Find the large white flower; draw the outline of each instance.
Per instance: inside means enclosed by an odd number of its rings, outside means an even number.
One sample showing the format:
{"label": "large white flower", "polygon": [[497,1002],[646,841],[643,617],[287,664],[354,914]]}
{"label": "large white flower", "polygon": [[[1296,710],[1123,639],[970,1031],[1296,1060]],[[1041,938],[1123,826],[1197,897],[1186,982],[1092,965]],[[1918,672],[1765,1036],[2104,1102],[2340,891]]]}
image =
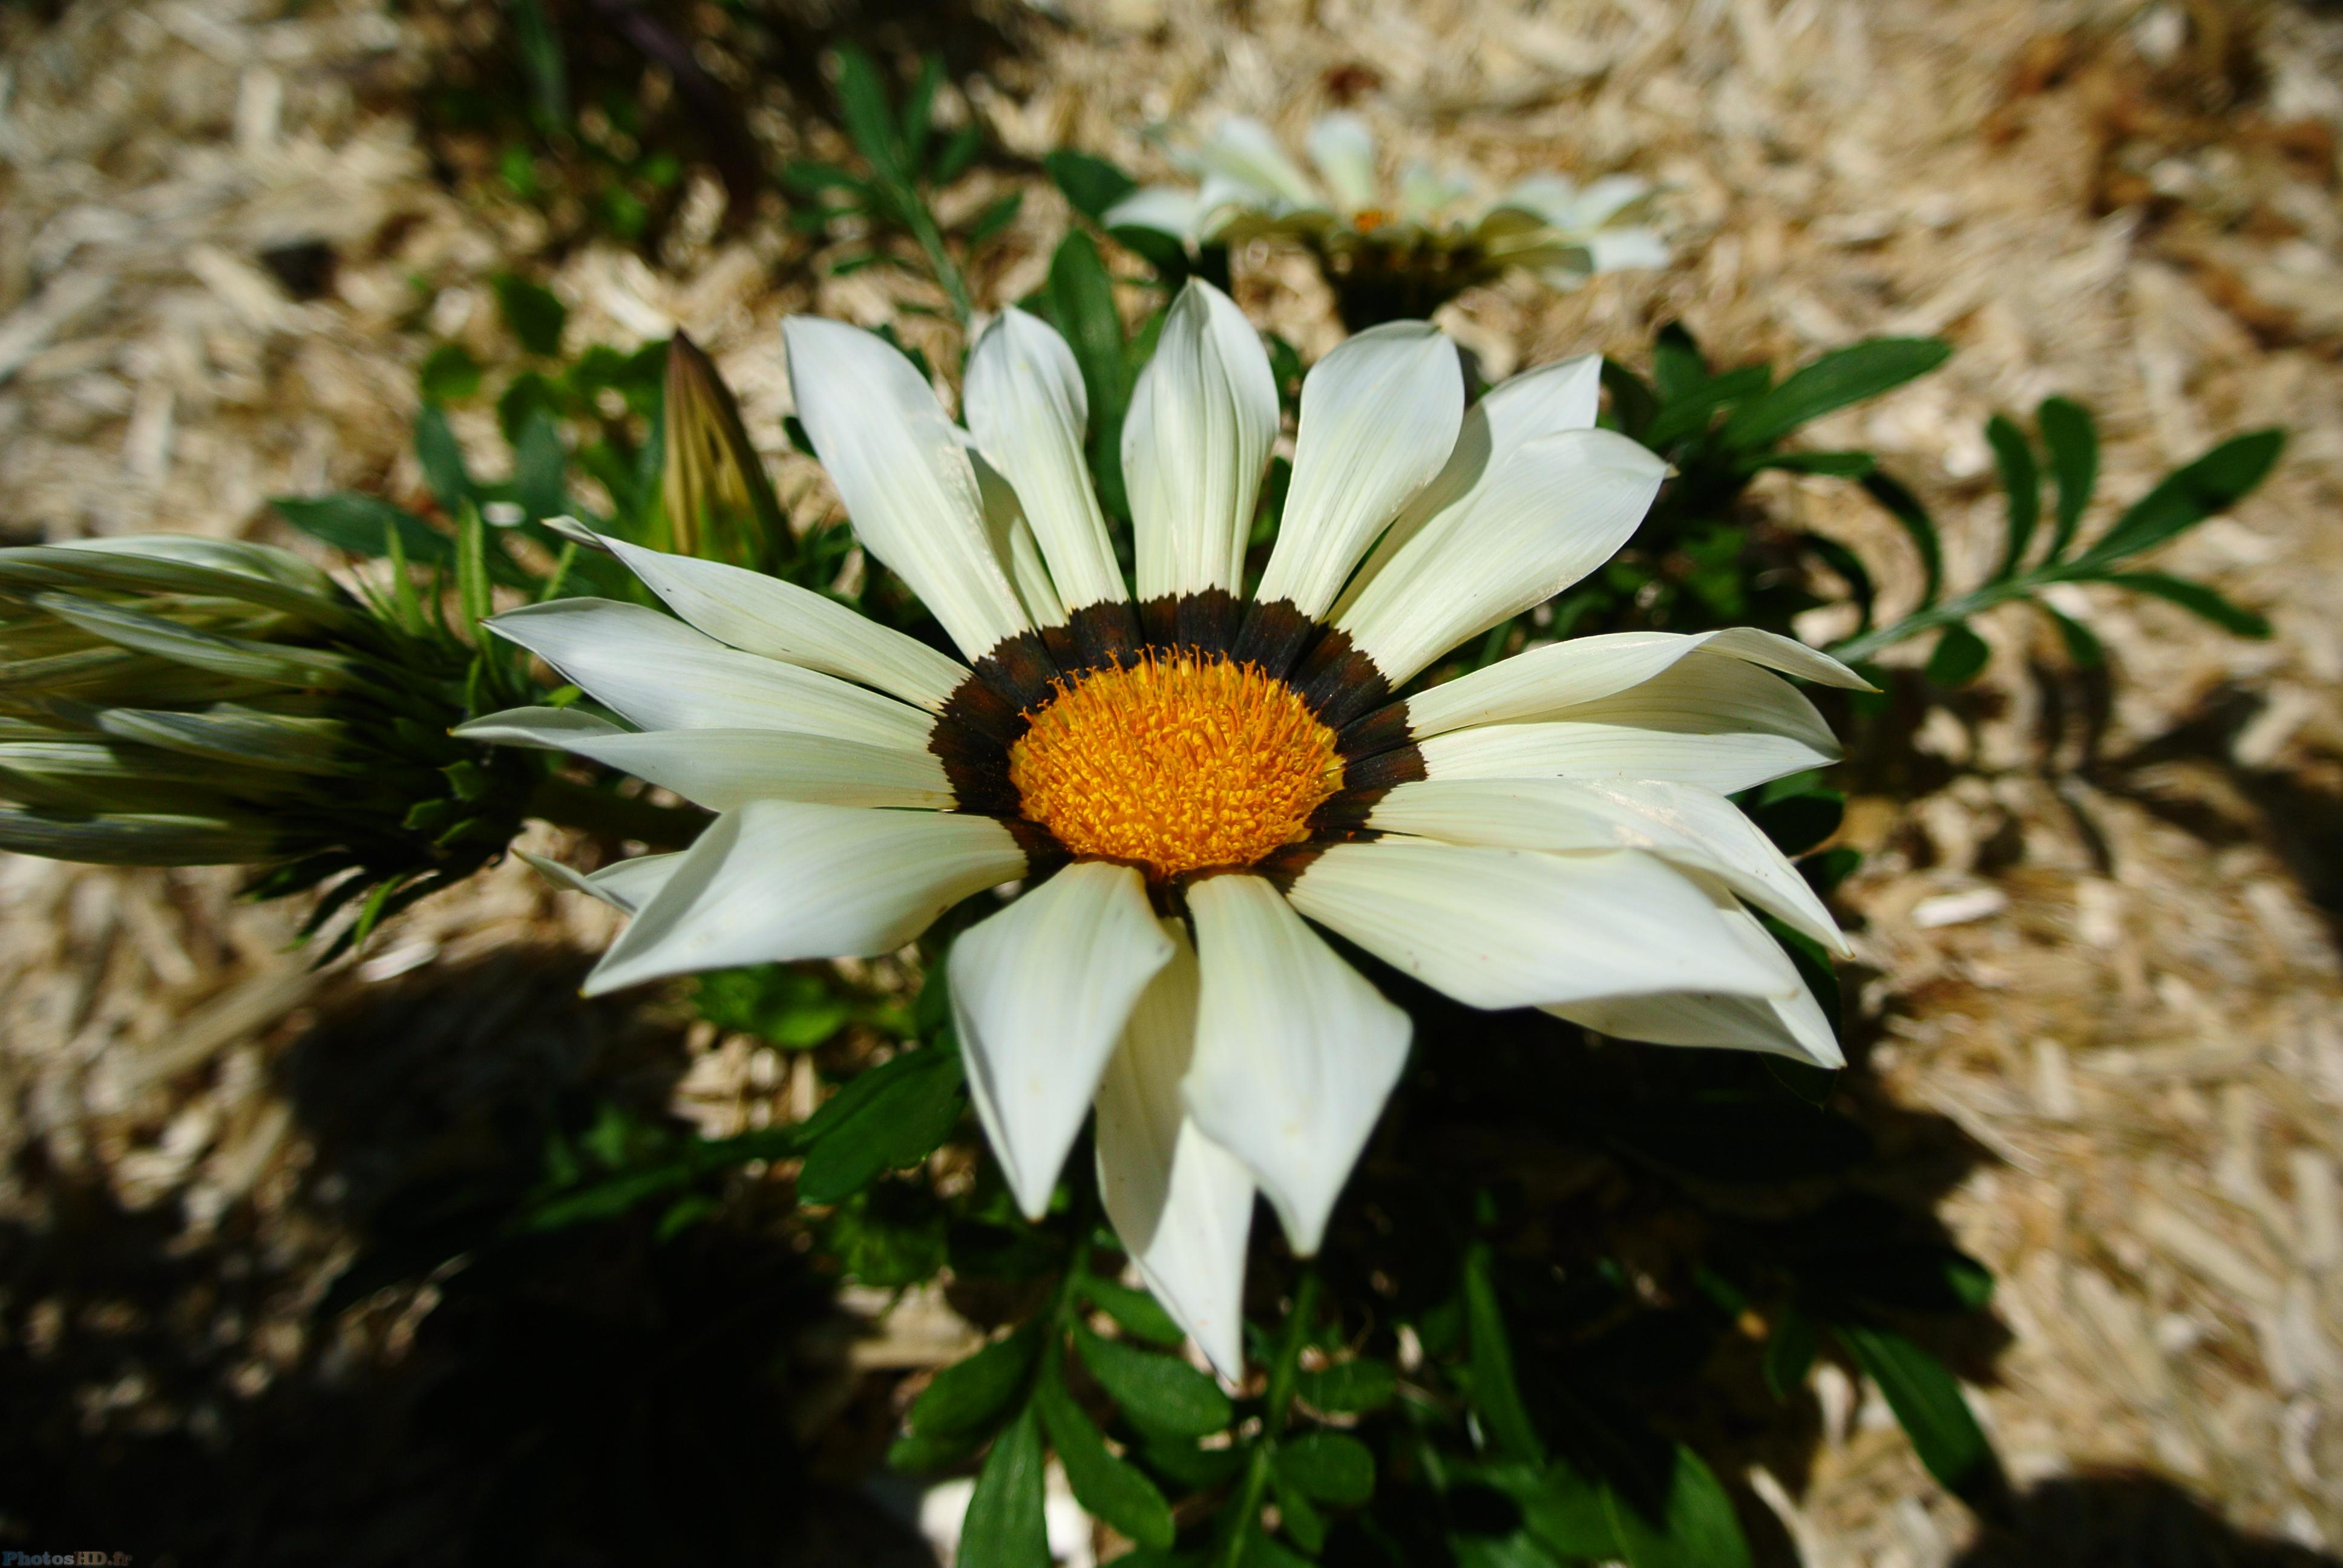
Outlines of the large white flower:
{"label": "large white flower", "polygon": [[1262,343],[1225,295],[1192,282],[1171,309],[1129,412],[1122,454],[1134,515],[1137,595],[1129,594],[1083,463],[1085,395],[1068,346],[1045,324],[1011,310],[973,347],[961,431],[908,359],[870,332],[804,317],[785,328],[797,409],[866,547],[922,596],[968,664],[792,585],[727,566],[608,542],[673,612],[577,598],[518,609],[494,621],[625,721],[535,709],[477,721],[466,735],[570,749],[668,788],[720,813],[693,848],[570,879],[634,916],[588,981],[596,992],[712,966],[891,952],[959,900],[1016,879],[1022,894],[958,939],[947,977],[976,1109],[1019,1202],[1039,1216],[1091,1106],[1106,1211],[1156,1292],[1224,1372],[1241,1367],[1240,1292],[1254,1192],[1266,1196],[1297,1251],[1311,1252],[1409,1051],[1410,1019],[1327,942],[1326,930],[1472,1006],[1543,1008],[1612,1034],[1673,1044],[1739,1046],[1835,1064],[1832,1029],[1751,907],[1835,945],[1839,932],[1800,876],[1725,796],[1835,757],[1826,726],[1779,671],[1841,686],[1862,684],[1827,657],[1761,631],[1602,636],[1544,646],[1402,700],[1393,694],[1448,649],[1544,600],[1604,562],[1637,526],[1663,477],[1660,461],[1624,437],[1594,428],[1599,361],[1588,356],[1525,373],[1466,407],[1456,349],[1425,323],[1396,323],[1349,339],[1306,377],[1283,526],[1257,588],[1245,593],[1245,547],[1280,411]]}
{"label": "large white flower", "polygon": [[1403,171],[1395,185],[1385,183],[1370,128],[1355,115],[1334,112],[1314,122],[1305,145],[1316,177],[1294,163],[1262,123],[1242,116],[1224,120],[1180,161],[1200,179],[1195,186],[1151,186],[1133,193],[1105,214],[1108,226],[1156,229],[1192,246],[1278,234],[1325,253],[1338,269],[1382,270],[1400,266],[1447,268],[1457,289],[1515,266],[1535,271],[1554,286],[1569,286],[1597,272],[1665,266],[1669,249],[1654,228],[1624,220],[1650,196],[1648,184],[1631,176],[1611,176],[1582,187],[1558,173],[1532,176],[1489,198],[1466,179],[1416,165]]}

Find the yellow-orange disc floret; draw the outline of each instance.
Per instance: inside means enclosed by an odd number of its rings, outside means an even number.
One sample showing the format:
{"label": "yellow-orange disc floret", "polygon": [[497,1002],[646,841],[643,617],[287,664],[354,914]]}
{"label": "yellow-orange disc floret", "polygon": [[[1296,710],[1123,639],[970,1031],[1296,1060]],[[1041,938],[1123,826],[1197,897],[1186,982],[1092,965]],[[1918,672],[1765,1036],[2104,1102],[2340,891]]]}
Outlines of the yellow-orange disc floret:
{"label": "yellow-orange disc floret", "polygon": [[1027,714],[1031,728],[1010,749],[1009,769],[1027,818],[1047,828],[1070,852],[1143,864],[1158,878],[1205,868],[1247,865],[1306,836],[1306,819],[1341,782],[1335,737],[1289,687],[1251,665],[1182,653],[1151,653],[1132,667],[1098,671],[1056,685],[1056,696]]}

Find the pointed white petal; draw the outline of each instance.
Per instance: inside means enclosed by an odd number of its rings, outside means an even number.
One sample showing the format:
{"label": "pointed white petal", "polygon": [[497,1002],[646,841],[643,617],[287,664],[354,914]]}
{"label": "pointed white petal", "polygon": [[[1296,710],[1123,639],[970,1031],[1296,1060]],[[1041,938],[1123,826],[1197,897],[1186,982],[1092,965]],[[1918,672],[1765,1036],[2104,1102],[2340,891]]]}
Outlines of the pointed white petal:
{"label": "pointed white petal", "polygon": [[1278,432],[1279,408],[1273,376],[1258,336],[1227,296],[1202,281],[1191,278],[1165,317],[1155,354],[1139,377],[1123,430],[1122,453],[1134,523],[1140,598],[1221,588],[1234,593],[1241,588],[1242,554],[1269,450]]}
{"label": "pointed white petal", "polygon": [[1186,1112],[1180,1090],[1194,1054],[1199,968],[1182,925],[1169,920],[1162,924],[1174,955],[1143,991],[1098,1088],[1095,1160],[1101,1199],[1108,1219],[1154,1295],[1223,1376],[1238,1382],[1242,1375],[1242,1289],[1255,1185],[1242,1163],[1209,1138]]}
{"label": "pointed white petal", "polygon": [[1011,307],[984,330],[970,357],[963,400],[967,419],[980,449],[1015,489],[1058,591],[1070,609],[1126,597],[1106,525],[1092,489],[1083,450],[1088,415],[1085,389],[1071,348],[1052,327]]}
{"label": "pointed white petal", "polygon": [[1845,1066],[1845,1059],[1825,1011],[1803,982],[1796,996],[1785,1000],[1692,994],[1624,998],[1547,1007],[1544,1010],[1614,1038],[1659,1045],[1744,1049],[1785,1056],[1826,1069]]}
{"label": "pointed white petal", "polygon": [[1592,273],[1600,274],[1632,269],[1654,269],[1666,267],[1673,257],[1669,246],[1656,230],[1644,226],[1599,230],[1588,236],[1585,242]]}
{"label": "pointed white petal", "polygon": [[1596,229],[1651,193],[1653,186],[1641,177],[1626,175],[1613,175],[1597,179],[1579,192],[1567,213],[1569,226],[1587,232]]}
{"label": "pointed white petal", "polygon": [[1313,124],[1307,136],[1307,152],[1340,209],[1351,213],[1377,206],[1377,174],[1374,140],[1367,124],[1356,115],[1336,111],[1323,116]]}
{"label": "pointed white petal", "polygon": [[1695,651],[1650,679],[1604,699],[1574,706],[1556,722],[1485,724],[1440,734],[1417,743],[1428,778],[1439,779],[1569,778],[1614,780],[1667,779],[1727,794],[1839,759],[1839,748],[1818,712],[1801,692],[1765,670],[1735,659]]}
{"label": "pointed white petal", "polygon": [[1471,725],[1556,719],[1575,706],[1609,697],[1654,678],[1695,650],[1733,658],[1822,684],[1853,689],[1871,689],[1868,683],[1833,658],[1786,638],[1750,628],[1694,634],[1640,631],[1590,636],[1534,648],[1406,699],[1410,734],[1419,739]]}
{"label": "pointed white petal", "polygon": [[1303,381],[1292,477],[1277,542],[1255,596],[1261,603],[1287,598],[1312,618],[1324,615],[1361,556],[1413,495],[1443,468],[1455,447],[1464,407],[1461,367],[1453,343],[1429,323],[1401,321],[1373,327],[1345,341],[1314,366]]}
{"label": "pointed white petal", "polygon": [[1383,537],[1334,608],[1340,618],[1433,518],[1458,505],[1516,459],[1528,442],[1565,431],[1593,429],[1599,404],[1601,356],[1588,355],[1544,365],[1507,380],[1475,403],[1462,421],[1455,447],[1440,473],[1415,496]]}
{"label": "pointed white petal", "polygon": [[1493,206],[1496,210],[1511,208],[1527,213],[1544,223],[1561,227],[1572,224],[1581,192],[1574,181],[1554,173],[1527,176],[1508,188]]}
{"label": "pointed white petal", "polygon": [[1314,933],[1269,882],[1251,875],[1222,875],[1192,884],[1186,896],[1196,928],[1202,974],[1195,1057],[1183,1085],[1184,1101],[1202,1130],[1246,1165],[1275,1209],[1297,1253],[1314,1254],[1336,1200],[1406,1060],[1411,1020]]}
{"label": "pointed white petal", "polygon": [[1191,243],[1201,238],[1199,193],[1194,189],[1160,186],[1139,188],[1106,211],[1101,221],[1108,229],[1127,226],[1155,230]]}
{"label": "pointed white petal", "polygon": [[560,862],[516,849],[515,854],[551,884],[563,890],[583,892],[630,916],[663,886],[682,858],[681,852],[642,856],[617,862],[588,876]]}
{"label": "pointed white petal", "polygon": [[822,735],[898,749],[923,750],[933,726],[931,715],[831,676],[726,647],[671,617],[642,606],[582,598],[554,600],[506,612],[486,624],[498,634],[535,652],[596,699],[641,729],[762,729]]}
{"label": "pointed white petal", "polygon": [[829,737],[764,729],[683,729],[630,732],[568,710],[528,708],[487,716],[451,731],[458,738],[569,750],[671,790],[698,804],[721,812],[762,798],[846,806],[950,809],[957,801],[940,759],[931,752],[878,747]]}
{"label": "pointed white petal", "polygon": [[1004,639],[1030,628],[1003,568],[987,546],[976,480],[961,442],[929,386],[907,357],[875,335],[844,324],[800,315],[783,323],[795,408],[865,548],[904,578],[969,658],[981,658]]}
{"label": "pointed white petal", "polygon": [[1038,548],[1035,538],[1018,495],[1007,478],[980,453],[971,451],[970,456],[981,495],[987,539],[997,558],[1004,562],[1025,614],[1035,626],[1053,626],[1064,623],[1068,615]]}
{"label": "pointed white petal", "polygon": [[1141,874],[1128,867],[1096,861],[1072,864],[960,937],[951,947],[948,968],[950,1000],[976,1109],[1016,1200],[1030,1219],[1045,1213],[1063,1162],[1139,995],[1174,953],[1151,907]]}
{"label": "pointed white petal", "polygon": [[604,536],[600,539],[678,615],[699,630],[734,648],[880,689],[930,710],[940,710],[970,670],[958,661],[898,631],[886,628],[819,593],[764,574],[714,561],[650,550]]}
{"label": "pointed white petal", "polygon": [[1330,847],[1302,873],[1288,895],[1302,912],[1462,1002],[1493,1009],[1675,990],[1766,996],[1785,990],[1776,969],[1755,959],[1701,886],[1654,857],[1631,850],[1565,855],[1393,839]]}
{"label": "pointed white petal", "polygon": [[960,899],[1024,874],[1027,859],[1006,827],[991,818],[945,813],[875,810],[769,800],[757,801],[716,819],[589,975],[584,992],[599,994],[666,976],[739,964],[888,953],[908,942]]}
{"label": "pointed white petal", "polygon": [[1375,829],[1449,842],[1556,852],[1621,849],[1644,849],[1681,867],[1716,876],[1738,894],[1834,950],[1846,951],[1845,940],[1826,908],[1790,861],[1737,807],[1721,796],[1692,786],[1647,780],[1625,786],[1570,779],[1442,780],[1402,782],[1375,804],[1367,821]]}
{"label": "pointed white petal", "polygon": [[1196,166],[1243,186],[1271,200],[1305,206],[1317,204],[1320,195],[1305,175],[1292,163],[1266,126],[1249,116],[1232,116],[1223,121],[1192,156]]}
{"label": "pointed white petal", "polygon": [[1394,684],[1404,681],[1433,659],[1470,637],[1552,596],[1609,559],[1642,521],[1666,472],[1663,459],[1622,435],[1604,430],[1578,430],[1545,437],[1523,445],[1509,462],[1493,467],[1465,497],[1426,524],[1373,579],[1337,623]]}

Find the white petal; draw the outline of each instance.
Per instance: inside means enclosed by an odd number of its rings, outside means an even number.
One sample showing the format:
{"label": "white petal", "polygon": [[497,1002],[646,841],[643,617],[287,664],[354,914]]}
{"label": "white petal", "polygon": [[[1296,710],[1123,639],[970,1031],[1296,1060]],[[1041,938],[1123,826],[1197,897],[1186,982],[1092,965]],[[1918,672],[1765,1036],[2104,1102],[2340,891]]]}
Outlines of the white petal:
{"label": "white petal", "polygon": [[1278,429],[1279,409],[1273,376],[1258,336],[1227,296],[1202,281],[1191,278],[1165,317],[1156,351],[1136,383],[1122,436],[1122,453],[1134,523],[1139,597],[1143,599],[1219,588],[1234,593],[1241,588],[1243,547],[1252,523],[1262,472]]}
{"label": "white petal", "polygon": [[602,541],[676,614],[699,630],[733,648],[805,667],[880,689],[931,710],[940,710],[969,672],[964,665],[900,632],[886,628],[815,591],[758,572],[710,560],[649,550],[614,538],[601,537]]}
{"label": "white petal", "polygon": [[682,729],[629,732],[571,710],[527,708],[487,716],[452,730],[458,738],[569,750],[656,784],[714,810],[729,810],[756,799],[780,799],[844,806],[950,809],[957,800],[940,758],[930,752],[877,747],[828,737],[763,729]]}
{"label": "white petal", "polygon": [[929,714],[831,676],[726,647],[671,617],[642,606],[582,598],[558,599],[506,612],[487,624],[498,634],[535,652],[596,699],[641,729],[762,729],[822,735],[898,749],[924,750],[934,722]]}
{"label": "white petal", "polygon": [[1222,122],[1192,156],[1196,166],[1240,184],[1266,197],[1303,206],[1314,205],[1320,196],[1306,176],[1290,159],[1267,126],[1249,116],[1232,116]]}
{"label": "white petal", "polygon": [[1527,442],[1564,431],[1594,428],[1599,404],[1601,356],[1587,355],[1544,365],[1507,380],[1479,399],[1464,415],[1454,448],[1440,473],[1414,497],[1383,537],[1334,608],[1340,618],[1431,519],[1460,502],[1513,460]]}
{"label": "white petal", "polygon": [[1531,648],[1406,699],[1410,734],[1418,739],[1472,725],[1554,719],[1571,708],[1614,695],[1654,678],[1695,650],[1734,658],[1828,686],[1868,691],[1870,685],[1837,660],[1787,638],[1751,628],[1693,634],[1639,631],[1589,636]]}
{"label": "white petal", "polygon": [[1155,230],[1192,243],[1200,238],[1201,210],[1197,190],[1161,186],[1139,188],[1107,210],[1101,221],[1108,229],[1128,226]]}
{"label": "white petal", "polygon": [[683,857],[680,852],[641,856],[617,862],[588,876],[560,862],[516,849],[515,854],[552,885],[564,890],[582,892],[632,916],[663,885]]}
{"label": "white petal", "polygon": [[986,458],[1013,485],[1058,592],[1071,609],[1126,597],[1105,521],[1093,492],[1083,451],[1088,413],[1084,386],[1070,347],[1051,327],[1014,307],[1005,310],[981,333],[969,360],[963,401],[969,427]]}
{"label": "white petal", "polygon": [[1666,267],[1672,258],[1671,249],[1656,230],[1644,226],[1602,230],[1588,236],[1585,243],[1592,272],[1599,274],[1632,269],[1654,269]]}
{"label": "white petal", "polygon": [[1026,856],[1003,824],[990,818],[947,813],[874,810],[778,801],[756,801],[719,818],[683,855],[665,885],[647,902],[588,978],[584,991],[590,996],[667,976],[739,964],[887,953],[903,946],[959,900],[1025,873]]}
{"label": "white petal", "polygon": [[1337,622],[1395,686],[1472,636],[1549,598],[1609,559],[1642,522],[1666,471],[1664,460],[1623,435],[1603,430],[1576,430],[1538,438],[1523,446],[1510,461],[1493,467],[1468,494],[1426,524],[1373,580]]}
{"label": "white petal", "polygon": [[797,412],[865,548],[902,577],[971,660],[1030,627],[1002,566],[987,546],[976,479],[955,428],[910,361],[880,337],[843,323],[800,316],[784,321],[789,378]]}
{"label": "white petal", "polygon": [[1791,999],[1765,999],[1695,994],[1624,998],[1544,1008],[1545,1011],[1615,1038],[1660,1045],[1744,1049],[1781,1055],[1825,1068],[1843,1067],[1845,1059],[1826,1016],[1812,992],[1801,983],[1798,994]]}
{"label": "white petal", "polygon": [[1202,973],[1195,1058],[1183,1085],[1184,1102],[1202,1131],[1247,1166],[1277,1211],[1297,1253],[1314,1254],[1332,1210],[1406,1060],[1411,1020],[1314,933],[1269,882],[1250,875],[1223,875],[1193,883],[1186,894],[1196,929]]}
{"label": "white petal", "polygon": [[1128,867],[1096,861],[1072,864],[956,939],[948,963],[950,1000],[978,1113],[1020,1206],[1031,1219],[1045,1213],[1065,1157],[1088,1111],[1098,1083],[1140,994],[1174,952],[1152,912],[1141,874]]}
{"label": "white petal", "polygon": [[1700,885],[1651,856],[1633,851],[1561,855],[1395,840],[1331,846],[1302,873],[1288,895],[1298,910],[1395,966],[1471,1006],[1493,1009],[1674,990],[1767,996],[1786,990],[1776,970],[1753,956]]}
{"label": "white petal", "polygon": [[1514,208],[1530,214],[1546,224],[1566,227],[1574,223],[1580,193],[1575,182],[1554,173],[1526,177],[1507,189],[1494,205],[1494,209]]}
{"label": "white petal", "polygon": [[1402,782],[1373,806],[1367,825],[1381,830],[1457,843],[1558,852],[1620,848],[1645,850],[1679,866],[1716,876],[1739,895],[1842,953],[1846,943],[1825,905],[1790,861],[1738,808],[1720,795],[1691,786],[1649,781],[1623,786],[1569,779],[1442,780]]}
{"label": "white petal", "polygon": [[1434,779],[1568,778],[1618,780],[1657,779],[1694,784],[1725,795],[1839,759],[1840,749],[1811,701],[1784,680],[1754,666],[1715,655],[1693,653],[1654,678],[1604,699],[1574,706],[1558,722],[1488,724],[1440,734],[1417,743],[1427,776]]}
{"label": "white petal", "polygon": [[971,453],[972,466],[979,480],[988,540],[997,558],[1005,563],[1025,614],[1037,626],[1062,625],[1068,615],[1035,541],[1033,531],[1013,486],[980,453]]}
{"label": "white petal", "polygon": [[1302,385],[1293,472],[1278,540],[1255,596],[1261,603],[1287,598],[1312,618],[1324,615],[1361,556],[1413,497],[1444,467],[1455,447],[1464,407],[1461,366],[1453,343],[1428,323],[1398,321],[1371,328],[1343,342],[1312,368]]}
{"label": "white petal", "polygon": [[1599,178],[1580,191],[1567,212],[1568,226],[1583,231],[1595,230],[1651,193],[1650,183],[1634,176],[1613,175]]}
{"label": "white petal", "polygon": [[1417,162],[1403,171],[1400,188],[1400,211],[1416,222],[1426,222],[1439,216],[1443,210],[1472,194],[1472,181],[1456,173],[1439,170]]}
{"label": "white petal", "polygon": [[1242,1374],[1242,1289],[1255,1185],[1242,1163],[1209,1138],[1186,1113],[1180,1089],[1194,1053],[1198,967],[1183,926],[1169,920],[1161,927],[1175,947],[1173,956],[1143,991],[1098,1088],[1095,1158],[1101,1199],[1108,1219],[1154,1295],[1223,1376],[1238,1382]]}
{"label": "white petal", "polygon": [[1340,112],[1323,115],[1312,126],[1306,143],[1308,153],[1337,205],[1351,214],[1377,206],[1377,169],[1373,137],[1365,122],[1356,115]]}

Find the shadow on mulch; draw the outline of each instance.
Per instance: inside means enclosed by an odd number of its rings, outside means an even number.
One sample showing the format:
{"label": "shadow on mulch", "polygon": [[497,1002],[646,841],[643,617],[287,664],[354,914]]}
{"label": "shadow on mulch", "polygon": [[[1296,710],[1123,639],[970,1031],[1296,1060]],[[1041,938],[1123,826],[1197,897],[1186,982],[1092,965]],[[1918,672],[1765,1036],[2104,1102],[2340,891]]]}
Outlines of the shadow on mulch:
{"label": "shadow on mulch", "polygon": [[2014,1500],[2011,1517],[1953,1563],[1952,1568],[2343,1568],[2343,1559],[2299,1545],[2239,1532],[2187,1493],[2163,1478],[2141,1473],[2114,1473],[2066,1478],[2042,1483]]}
{"label": "shadow on mulch", "polygon": [[[681,1057],[674,1040],[618,1008],[580,1002],[569,955],[516,953],[363,990],[316,1022],[279,1061],[285,1085],[317,1156],[291,1201],[264,1223],[245,1205],[194,1246],[168,1208],[129,1213],[101,1190],[51,1171],[21,1172],[48,1201],[47,1224],[0,1230],[0,1541],[23,1549],[127,1552],[138,1564],[232,1565],[546,1563],[925,1564],[919,1542],[862,1497],[814,1477],[798,1431],[837,1362],[830,1286],[751,1215],[695,1225],[660,1241],[652,1213],[540,1234],[508,1235],[504,1221],[538,1175],[547,1139],[593,1103],[634,1103],[656,1116]],[[355,1261],[318,1312],[320,1287],[355,1244]],[[412,1279],[461,1251],[421,1288]]]}

